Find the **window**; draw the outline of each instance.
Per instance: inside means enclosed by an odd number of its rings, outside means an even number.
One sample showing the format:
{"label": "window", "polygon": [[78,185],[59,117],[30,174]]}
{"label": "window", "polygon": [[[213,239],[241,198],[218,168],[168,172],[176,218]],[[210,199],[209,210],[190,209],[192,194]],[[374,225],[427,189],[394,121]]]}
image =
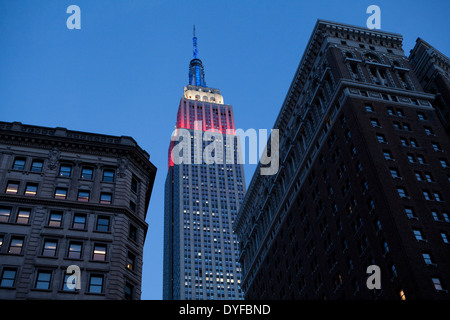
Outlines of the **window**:
{"label": "window", "polygon": [[19,208],[16,220],[16,223],[24,224],[28,224],[30,219],[31,211],[30,209]]}
{"label": "window", "polygon": [[131,182],[131,190],[136,193],[138,188],[138,181],[133,175]]}
{"label": "window", "polygon": [[69,244],[68,252],[67,254],[67,258],[72,259],[81,259],[82,257],[82,246],[83,246],[82,242],[75,242],[71,241]]}
{"label": "window", "polygon": [[16,158],[14,161],[12,170],[24,170],[25,166],[26,160],[25,158]]}
{"label": "window", "polygon": [[440,193],[438,192],[433,192],[434,197],[435,201],[443,201]]}
{"label": "window", "polygon": [[422,253],[423,258],[426,264],[429,265],[433,265],[433,264],[430,254],[426,253]]}
{"label": "window", "polygon": [[57,245],[57,241],[55,240],[45,240],[44,243],[42,254],[44,256],[48,257],[52,257],[56,256]]}
{"label": "window", "polygon": [[43,161],[39,160],[33,160],[32,163],[31,168],[31,172],[38,172],[36,173],[42,172],[43,166]]}
{"label": "window", "polygon": [[378,120],[376,119],[371,119],[370,122],[371,120],[371,125],[374,127],[381,127]]}
{"label": "window", "polygon": [[36,196],[37,192],[38,185],[34,183],[27,183],[26,186],[25,191],[25,195],[28,196]]}
{"label": "window", "polygon": [[24,238],[18,237],[12,237],[11,239],[10,246],[8,252],[8,253],[13,254],[21,254],[23,246]]}
{"label": "window", "polygon": [[15,181],[8,181],[8,183],[6,189],[6,194],[17,194],[18,192],[19,186],[19,182]]}
{"label": "window", "polygon": [[443,287],[442,286],[439,278],[432,278],[432,281],[434,286],[437,292],[438,291],[444,291]]}
{"label": "window", "polygon": [[93,260],[96,261],[105,261],[106,259],[106,245],[100,244],[94,244],[93,256]]}
{"label": "window", "polygon": [[410,146],[416,148],[420,147],[419,146],[416,140],[414,139],[410,139]]}
{"label": "window", "polygon": [[126,267],[126,268],[130,270],[134,270],[135,256],[135,255],[130,252],[128,252]]}
{"label": "window", "polygon": [[380,134],[377,134],[376,136],[379,143],[387,143],[387,142],[384,135]]}
{"label": "window", "polygon": [[82,179],[91,180],[93,179],[93,168],[89,167],[82,167],[81,177]]}
{"label": "window", "polygon": [[56,188],[55,191],[54,198],[57,199],[66,199],[67,197],[67,189],[65,188]]}
{"label": "window", "polygon": [[77,200],[80,201],[84,202],[88,202],[90,197],[90,191],[86,190],[80,190],[79,189],[78,194]]}
{"label": "window", "polygon": [[374,112],[373,106],[369,104],[366,104],[365,107],[366,112]]}
{"label": "window", "polygon": [[388,114],[392,116],[395,115],[394,108],[390,107],[388,107],[387,110]]}
{"label": "window", "polygon": [[403,130],[407,131],[411,131],[411,129],[409,125],[410,124],[404,123],[403,124]]}
{"label": "window", "polygon": [[425,178],[427,182],[434,182],[433,178],[431,174],[431,173],[426,172],[424,175],[425,175]]}
{"label": "window", "polygon": [[101,193],[100,198],[100,203],[103,204],[111,204],[112,200],[112,194],[110,193]]}
{"label": "window", "polygon": [[407,193],[405,189],[401,187],[397,187],[397,189],[398,193],[401,198],[408,198],[408,197]]}
{"label": "window", "polygon": [[86,227],[86,215],[80,214],[75,214],[74,216],[72,228],[77,229],[84,230]]}
{"label": "window", "polygon": [[447,160],[441,159],[440,158],[440,163],[443,168],[448,168],[449,166]]}
{"label": "window", "polygon": [[71,176],[72,166],[64,164],[63,166],[63,163],[60,167],[59,174],[60,177],[69,177]]}
{"label": "window", "polygon": [[4,268],[2,272],[2,274],[0,282],[0,287],[5,287],[10,288],[14,287],[16,274],[17,273],[17,269],[11,268]]}
{"label": "window", "polygon": [[450,222],[450,219],[448,213],[444,212],[442,213],[443,219],[445,222]]}
{"label": "window", "polygon": [[62,218],[63,212],[61,211],[52,211],[54,210],[50,211],[48,226],[55,227],[61,227],[62,223]]}
{"label": "window", "polygon": [[423,156],[419,155],[417,155],[417,159],[420,165],[421,164],[426,164],[425,158]]}
{"label": "window", "polygon": [[408,146],[408,142],[406,138],[400,138],[400,139],[402,146]]}
{"label": "window", "polygon": [[129,231],[129,238],[134,241],[137,241],[137,228],[135,226],[131,225],[130,224]]}
{"label": "window", "polygon": [[432,146],[435,151],[442,151],[441,146],[437,143],[432,143]]}
{"label": "window", "polygon": [[4,236],[2,235],[0,235],[0,251],[2,247],[3,246]]}
{"label": "window", "polygon": [[52,275],[50,271],[44,271],[40,270],[37,275],[35,287],[37,289],[47,290],[50,288],[51,276]]}
{"label": "window", "polygon": [[0,207],[0,222],[9,222],[9,219],[11,215],[11,208],[7,207]]}
{"label": "window", "polygon": [[414,210],[411,208],[405,208],[405,213],[409,219],[417,218],[416,217]]}
{"label": "window", "polygon": [[397,115],[397,116],[402,117],[404,117],[404,114],[402,110],[401,109],[397,109],[397,113],[396,111]]}
{"label": "window", "polygon": [[[72,277],[70,282],[69,280],[69,276],[70,278],[71,274],[68,274],[64,273],[64,277],[63,286],[62,290],[68,292],[76,292],[77,290],[75,286],[76,284],[77,279],[76,277],[78,276],[74,275],[73,279]],[[73,289],[68,289],[70,288],[66,285],[69,283],[74,285]]]}
{"label": "window", "polygon": [[103,291],[103,279],[104,281],[103,275],[93,274],[90,276],[89,283],[89,287],[88,292],[90,293],[94,293],[101,294]]}
{"label": "window", "polygon": [[426,120],[425,114],[420,112],[418,112],[417,115],[418,115],[418,119],[421,120]]}
{"label": "window", "polygon": [[114,179],[115,171],[111,169],[105,169],[103,172],[103,178],[102,180],[106,182],[114,182]]}
{"label": "window", "polygon": [[422,175],[421,172],[417,171],[414,172],[417,180],[419,181],[423,181]]}
{"label": "window", "polygon": [[394,160],[390,151],[383,151],[383,153],[386,161],[387,160]]}
{"label": "window", "polygon": [[441,237],[444,243],[448,244],[449,242],[447,235],[445,232],[441,232]]}
{"label": "window", "polygon": [[407,155],[409,163],[415,163],[416,162],[414,156],[411,154],[409,154]]}
{"label": "window", "polygon": [[400,179],[401,177],[398,170],[394,168],[390,168],[390,172],[392,177],[395,178]]}
{"label": "window", "polygon": [[425,239],[424,239],[421,231],[416,229],[414,230],[413,231],[414,235],[417,241],[425,241]]}
{"label": "window", "polygon": [[440,221],[438,212],[434,210],[431,211],[433,218],[433,220],[436,221]]}
{"label": "window", "polygon": [[125,297],[124,295],[125,300],[132,300],[133,298],[133,294],[134,288],[130,283],[126,282],[125,287],[125,291],[124,289]]}
{"label": "window", "polygon": [[424,198],[427,200],[431,200],[429,201],[433,200],[431,197],[430,193],[427,191],[423,191]]}
{"label": "window", "polygon": [[99,216],[97,219],[96,231],[108,232],[109,230],[110,222],[110,218],[105,216]]}
{"label": "window", "polygon": [[427,135],[432,136],[434,135],[434,133],[432,129],[433,128],[428,127],[424,127],[424,129]]}
{"label": "window", "polygon": [[132,201],[130,199],[129,205],[130,209],[134,212],[136,211],[136,204]]}
{"label": "window", "polygon": [[403,290],[401,290],[400,289],[399,294],[401,300],[406,300],[406,298],[405,294]]}

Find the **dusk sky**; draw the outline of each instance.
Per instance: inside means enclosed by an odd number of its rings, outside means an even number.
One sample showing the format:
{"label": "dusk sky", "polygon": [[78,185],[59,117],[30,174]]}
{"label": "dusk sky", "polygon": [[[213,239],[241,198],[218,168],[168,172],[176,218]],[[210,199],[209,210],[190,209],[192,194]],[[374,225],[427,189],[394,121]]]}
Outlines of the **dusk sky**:
{"label": "dusk sky", "polygon": [[[63,127],[73,130],[115,135],[132,136],[150,155],[150,160],[158,169],[146,221],[149,225],[144,251],[142,299],[162,299],[164,184],[167,171],[167,152],[184,86],[188,84],[188,67],[192,54],[192,30],[195,23],[198,40],[198,56],[203,61],[207,86],[220,89],[226,103],[233,105],[236,127],[243,129],[269,129],[273,126],[317,19],[323,19],[365,27],[367,18],[366,8],[373,3],[381,8],[381,30],[403,34],[404,50],[407,56],[419,36],[445,54],[450,56],[450,44],[448,39],[450,7],[447,0],[417,1],[413,0],[389,1],[300,1],[242,0],[238,1],[156,0],[50,0],[46,1],[0,0],[0,120],[49,127]],[[74,4],[81,8],[81,30],[70,30],[66,27],[67,7]],[[246,184],[250,182],[255,166],[245,165]]]}

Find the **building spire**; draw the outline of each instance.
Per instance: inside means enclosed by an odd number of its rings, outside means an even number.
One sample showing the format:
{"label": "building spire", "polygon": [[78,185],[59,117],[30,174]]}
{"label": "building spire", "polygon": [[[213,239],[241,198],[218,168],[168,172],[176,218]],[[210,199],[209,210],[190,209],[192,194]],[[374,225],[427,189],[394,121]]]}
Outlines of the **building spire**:
{"label": "building spire", "polygon": [[198,57],[197,38],[195,34],[195,24],[193,27],[193,58],[190,62],[189,71],[189,85],[199,86],[204,87],[206,87],[205,77],[202,62]]}

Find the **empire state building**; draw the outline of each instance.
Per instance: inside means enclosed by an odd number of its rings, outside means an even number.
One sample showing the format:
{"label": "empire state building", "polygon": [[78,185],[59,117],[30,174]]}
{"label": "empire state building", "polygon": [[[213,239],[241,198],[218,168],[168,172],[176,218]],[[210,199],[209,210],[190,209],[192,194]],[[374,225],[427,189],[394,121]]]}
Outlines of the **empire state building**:
{"label": "empire state building", "polygon": [[[163,296],[164,300],[225,300],[244,299],[240,286],[241,272],[238,260],[238,243],[232,228],[233,223],[244,197],[245,189],[243,166],[238,164],[239,150],[238,140],[235,134],[235,126],[232,106],[225,103],[219,89],[211,88],[206,85],[203,63],[198,57],[197,40],[194,28],[193,47],[193,57],[189,65],[189,84],[184,87],[184,92],[179,104],[175,129],[169,148],[168,161],[168,171],[165,184],[164,251]],[[183,161],[178,161],[173,158],[181,154],[174,151],[181,142],[187,147],[182,151]],[[205,157],[212,145],[217,146],[209,155],[215,160],[227,157],[226,161],[208,161]],[[184,133],[183,139],[179,138]]]}

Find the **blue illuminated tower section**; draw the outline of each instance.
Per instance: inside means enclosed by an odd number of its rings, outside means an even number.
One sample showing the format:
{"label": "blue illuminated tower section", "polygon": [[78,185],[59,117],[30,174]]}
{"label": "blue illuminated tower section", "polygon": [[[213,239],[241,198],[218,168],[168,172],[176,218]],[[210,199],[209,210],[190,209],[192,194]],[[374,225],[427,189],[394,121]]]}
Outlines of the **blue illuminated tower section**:
{"label": "blue illuminated tower section", "polygon": [[193,49],[193,57],[189,66],[189,84],[184,87],[184,93],[179,105],[174,135],[181,131],[188,132],[192,141],[200,135],[200,144],[203,151],[209,142],[203,138],[212,132],[225,144],[217,152],[231,157],[234,161],[230,162],[207,164],[204,159],[199,161],[194,151],[194,144],[191,144],[191,163],[180,163],[173,160],[172,151],[176,145],[171,140],[168,156],[168,170],[165,186],[163,300],[239,300],[244,298],[240,287],[241,271],[238,261],[238,242],[232,228],[233,223],[244,197],[245,189],[243,166],[237,163],[239,147],[235,129],[233,110],[232,106],[225,103],[219,89],[210,88],[206,86],[203,64],[198,58],[197,39],[194,26]]}

